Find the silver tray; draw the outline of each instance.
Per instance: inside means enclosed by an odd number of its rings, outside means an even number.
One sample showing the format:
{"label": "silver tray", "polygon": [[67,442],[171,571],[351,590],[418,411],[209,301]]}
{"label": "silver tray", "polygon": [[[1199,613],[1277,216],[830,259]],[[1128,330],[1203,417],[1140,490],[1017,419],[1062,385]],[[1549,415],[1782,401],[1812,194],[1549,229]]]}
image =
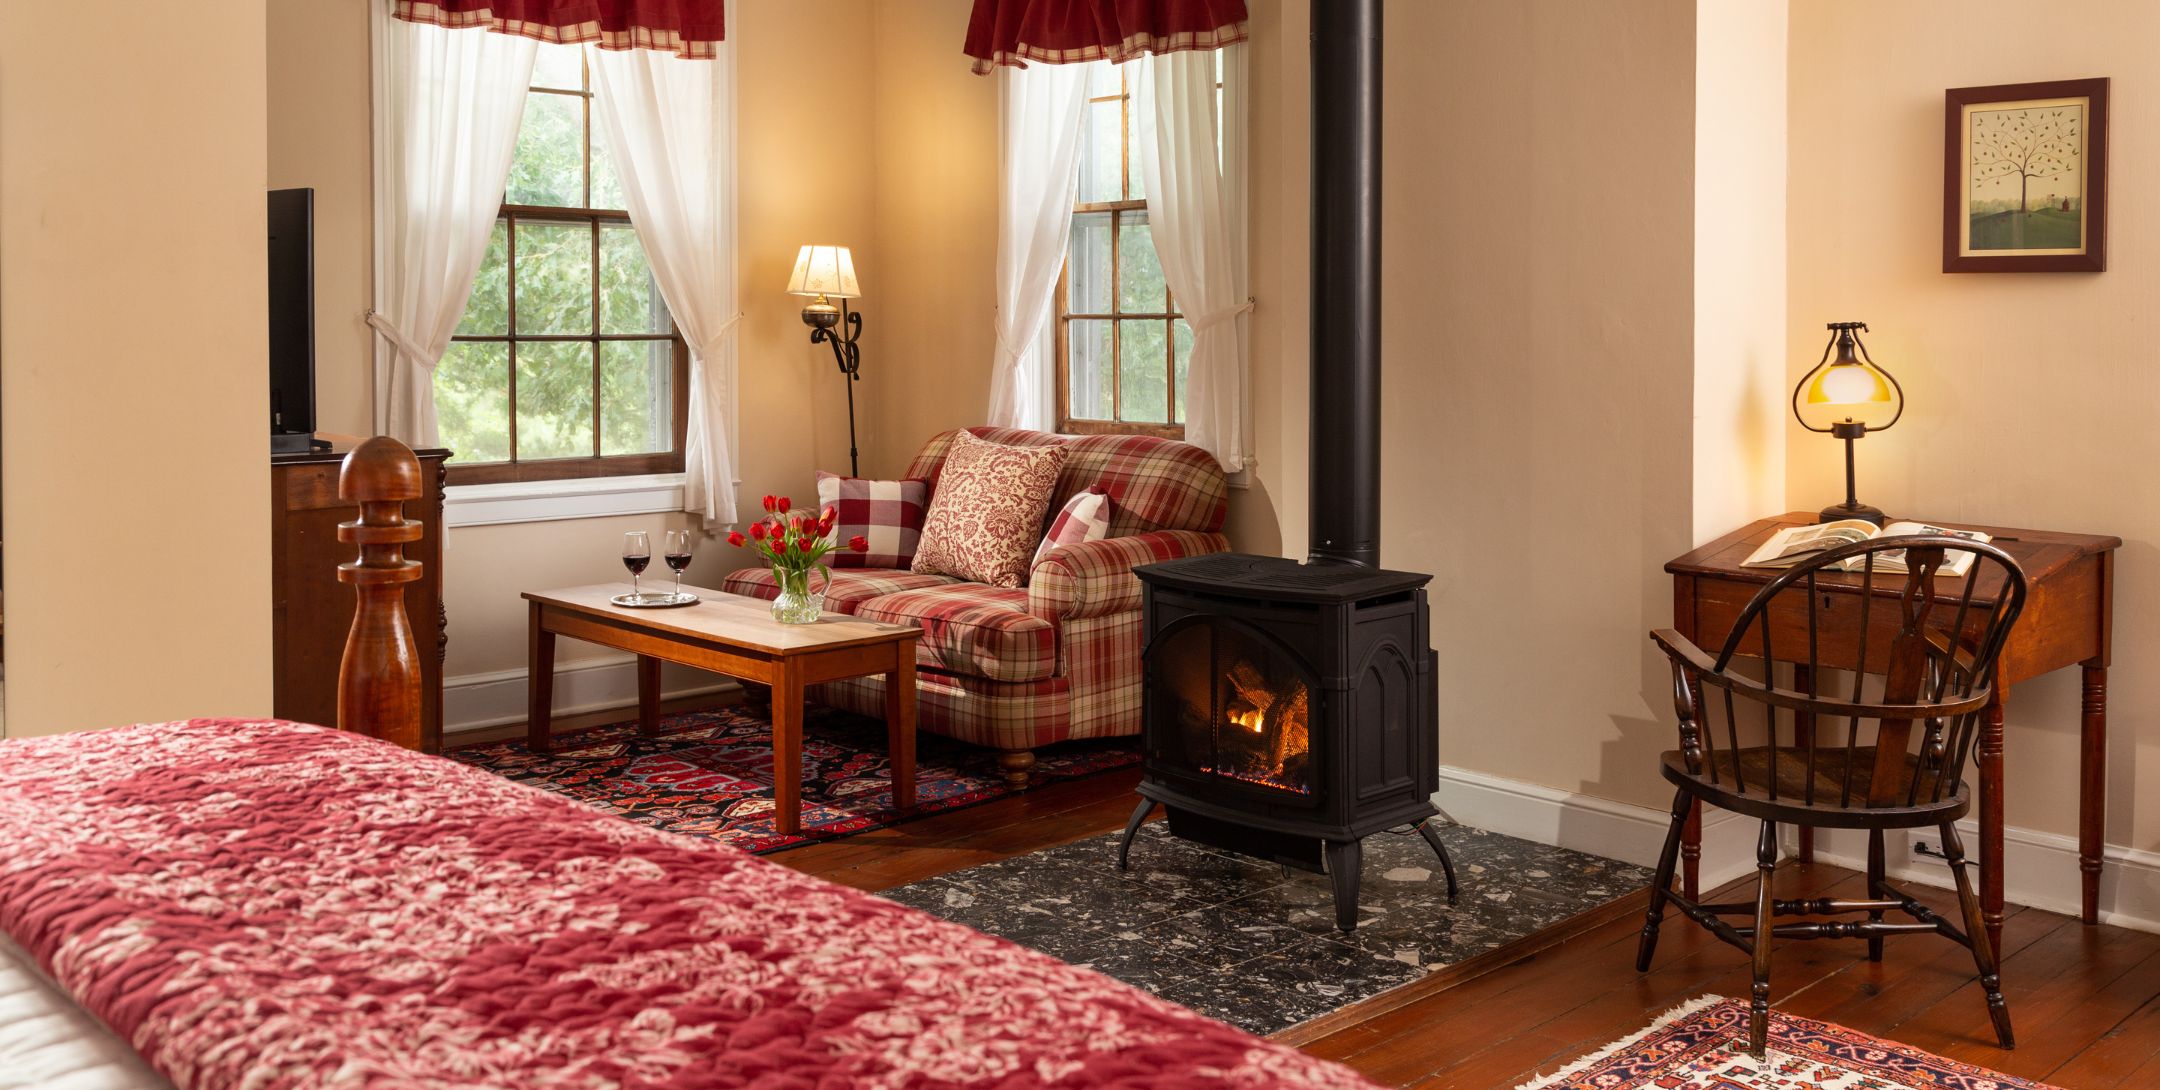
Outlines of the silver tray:
{"label": "silver tray", "polygon": [[685,592],[680,594],[669,593],[659,594],[618,594],[610,598],[610,603],[627,608],[676,608],[695,604],[700,600],[697,595]]}

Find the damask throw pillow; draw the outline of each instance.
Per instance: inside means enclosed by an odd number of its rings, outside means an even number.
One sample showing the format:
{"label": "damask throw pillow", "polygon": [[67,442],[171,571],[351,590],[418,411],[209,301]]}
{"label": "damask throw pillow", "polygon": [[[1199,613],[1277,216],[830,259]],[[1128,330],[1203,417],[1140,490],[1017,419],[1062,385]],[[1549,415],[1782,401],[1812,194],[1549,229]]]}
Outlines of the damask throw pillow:
{"label": "damask throw pillow", "polygon": [[1073,494],[1056,516],[1030,562],[1030,569],[1057,548],[1103,539],[1108,536],[1110,521],[1109,495],[1098,487]]}
{"label": "damask throw pillow", "polygon": [[916,573],[941,574],[1006,588],[1022,587],[1066,453],[1062,446],[1022,447],[987,442],[963,430],[955,435],[934,492],[912,568]]}
{"label": "damask throw pillow", "polygon": [[[821,471],[817,475],[819,510],[834,508],[837,514],[832,538],[843,545],[827,555],[825,562],[834,568],[909,568],[914,558],[925,517],[926,481],[915,479],[884,481],[844,477]],[[869,549],[858,554],[843,546],[857,535],[867,538]]]}

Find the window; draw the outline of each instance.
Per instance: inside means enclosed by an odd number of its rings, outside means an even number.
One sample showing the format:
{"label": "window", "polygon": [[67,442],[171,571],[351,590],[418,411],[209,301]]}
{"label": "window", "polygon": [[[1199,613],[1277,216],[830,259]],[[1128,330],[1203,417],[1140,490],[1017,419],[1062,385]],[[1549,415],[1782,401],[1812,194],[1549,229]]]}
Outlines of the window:
{"label": "window", "polygon": [[[1132,91],[1123,66],[1094,61],[1079,156],[1079,181],[1066,264],[1057,293],[1057,429],[1067,433],[1136,433],[1183,439],[1186,367],[1193,337],[1166,285],[1152,239],[1143,181],[1133,154]],[[1218,53],[1217,76],[1219,117],[1221,68]]]}
{"label": "window", "polygon": [[462,321],[433,377],[441,440],[458,454],[448,470],[451,484],[468,484],[682,471],[685,425],[688,357],[623,206],[622,190],[603,141],[595,137],[589,74],[579,47],[542,44],[539,49],[502,209]]}

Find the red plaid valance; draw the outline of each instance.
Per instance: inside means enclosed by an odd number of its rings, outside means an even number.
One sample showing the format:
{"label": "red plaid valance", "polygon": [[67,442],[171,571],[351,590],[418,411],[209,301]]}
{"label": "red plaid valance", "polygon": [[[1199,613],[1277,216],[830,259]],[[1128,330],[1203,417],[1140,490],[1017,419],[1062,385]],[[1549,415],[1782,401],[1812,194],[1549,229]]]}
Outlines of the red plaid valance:
{"label": "red plaid valance", "polygon": [[484,27],[498,33],[514,34],[554,43],[594,42],[606,50],[646,49],[668,51],[689,59],[712,59],[725,36],[724,0],[392,0],[394,18],[452,28]]}
{"label": "red plaid valance", "polygon": [[975,72],[986,74],[999,65],[1023,67],[1029,62],[1064,64],[1106,59],[1119,62],[1148,53],[1210,50],[1246,39],[1246,0],[975,0],[965,47]]}

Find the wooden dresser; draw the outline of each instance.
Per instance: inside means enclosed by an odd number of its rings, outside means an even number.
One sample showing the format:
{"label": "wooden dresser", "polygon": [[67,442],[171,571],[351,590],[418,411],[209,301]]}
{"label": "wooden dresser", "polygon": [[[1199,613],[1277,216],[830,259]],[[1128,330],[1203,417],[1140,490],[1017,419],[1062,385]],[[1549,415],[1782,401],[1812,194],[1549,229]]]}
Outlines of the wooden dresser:
{"label": "wooden dresser", "polygon": [[[357,548],[337,541],[337,524],[357,517],[357,507],[338,499],[338,475],[342,459],[353,443],[340,440],[330,451],[271,455],[274,613],[274,713],[281,718],[334,726],[340,661],[355,610],[354,589],[337,581],[336,567],[355,558]],[[448,449],[416,450],[422,466],[423,496],[406,504],[406,518],[424,524],[424,536],[405,551],[424,566],[421,579],[407,586],[406,607],[420,651],[423,669],[422,716],[423,750],[433,753],[441,750],[443,658],[447,645],[447,618],[441,601],[443,481]]]}

